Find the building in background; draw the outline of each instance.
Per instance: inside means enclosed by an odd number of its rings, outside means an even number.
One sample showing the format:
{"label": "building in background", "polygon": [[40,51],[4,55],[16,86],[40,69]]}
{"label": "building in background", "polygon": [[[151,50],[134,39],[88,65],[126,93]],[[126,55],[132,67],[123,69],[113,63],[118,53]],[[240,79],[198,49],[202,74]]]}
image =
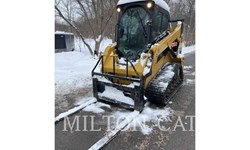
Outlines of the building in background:
{"label": "building in background", "polygon": [[57,53],[61,52],[65,52],[74,51],[75,50],[74,43],[74,35],[75,34],[66,32],[60,31],[56,31],[55,34],[55,52]]}

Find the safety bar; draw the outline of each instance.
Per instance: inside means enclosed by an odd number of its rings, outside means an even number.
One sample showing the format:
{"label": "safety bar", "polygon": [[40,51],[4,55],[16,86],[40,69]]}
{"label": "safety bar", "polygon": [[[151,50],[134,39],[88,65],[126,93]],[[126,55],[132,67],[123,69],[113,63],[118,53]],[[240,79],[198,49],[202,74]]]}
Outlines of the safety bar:
{"label": "safety bar", "polygon": [[[101,56],[95,66],[92,71],[92,75],[93,77],[95,73],[97,75],[112,76],[109,74],[105,74],[104,72],[104,55],[101,55]],[[129,78],[128,75],[128,62],[129,62],[137,76],[137,77],[141,78],[139,75],[139,74],[136,69],[132,62],[127,58],[126,59],[126,78],[128,78],[128,80],[131,80],[135,78]],[[96,68],[100,62],[101,60],[102,62],[102,72],[101,74],[99,73],[94,72]],[[113,75],[115,75],[115,57],[118,57],[115,55],[111,56],[105,56],[106,57],[113,57]],[[117,76],[113,76],[113,78],[117,78]],[[118,78],[125,78],[122,76],[120,77]]]}
{"label": "safety bar", "polygon": [[177,21],[184,22],[184,19],[175,19],[177,20],[171,20],[169,21],[170,23],[175,22],[179,22]]}
{"label": "safety bar", "polygon": [[[183,24],[184,21],[184,19],[178,19],[174,20],[170,20],[169,23],[173,23],[182,22]],[[181,33],[183,33],[183,25],[181,27]]]}

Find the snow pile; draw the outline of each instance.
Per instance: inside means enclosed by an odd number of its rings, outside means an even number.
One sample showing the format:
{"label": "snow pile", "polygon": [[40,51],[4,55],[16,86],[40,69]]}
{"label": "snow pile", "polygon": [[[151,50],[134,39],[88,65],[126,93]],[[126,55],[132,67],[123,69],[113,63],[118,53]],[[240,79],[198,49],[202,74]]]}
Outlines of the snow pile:
{"label": "snow pile", "polygon": [[64,94],[69,93],[73,90],[73,91],[77,89],[87,87],[91,85],[92,84],[91,77],[91,72],[93,68],[97,61],[97,59],[95,59],[91,56],[80,52],[66,52],[62,53],[56,53],[55,56],[55,82],[56,86],[55,86],[57,94],[64,93]]}
{"label": "snow pile", "polygon": [[102,93],[98,93],[98,96],[103,97],[105,97],[116,100],[117,101],[119,101],[130,105],[134,105],[134,100],[129,97],[125,96],[122,91],[119,90],[115,88],[106,86],[105,89],[106,90]]}
{"label": "snow pile", "polygon": [[[126,64],[127,62],[124,57],[121,57],[119,60],[119,64]],[[129,61],[128,64],[129,65],[130,65]]]}
{"label": "snow pile", "polygon": [[[174,111],[170,108],[169,107],[159,108],[150,108],[148,102],[145,106],[145,107],[141,113],[124,129],[123,130],[123,131],[127,131],[129,130],[134,131],[138,129],[144,134],[147,135],[151,133],[152,133],[154,127],[158,126],[158,123],[161,122],[166,122],[171,120],[170,118],[173,114]],[[122,120],[122,121],[127,119],[127,115],[128,116],[130,112],[120,112],[118,111],[113,113],[114,117],[115,115],[116,120],[115,124],[117,124]],[[151,124],[153,125],[148,125],[149,122],[153,123]],[[117,125],[113,125],[115,126]]]}
{"label": "snow pile", "polygon": [[105,110],[101,108],[105,107],[110,109],[112,107],[110,105],[98,102],[96,103],[95,103],[84,108],[83,110],[86,111],[96,113],[104,113],[105,111]]}
{"label": "snow pile", "polygon": [[[157,5],[168,11],[170,11],[170,8],[167,3],[163,0],[153,0],[155,3]],[[119,0],[117,4],[118,5],[122,5],[128,3],[138,2],[143,1],[147,1],[145,0]]]}
{"label": "snow pile", "polygon": [[[124,57],[122,57],[119,59],[119,63],[121,68],[124,68],[125,67],[126,70],[127,59],[126,61]],[[140,59],[138,59],[136,61],[130,60],[130,61],[128,61],[128,65],[130,67],[131,66],[131,63],[132,63],[134,66],[137,65],[139,63]],[[132,62],[130,63],[130,62]]]}

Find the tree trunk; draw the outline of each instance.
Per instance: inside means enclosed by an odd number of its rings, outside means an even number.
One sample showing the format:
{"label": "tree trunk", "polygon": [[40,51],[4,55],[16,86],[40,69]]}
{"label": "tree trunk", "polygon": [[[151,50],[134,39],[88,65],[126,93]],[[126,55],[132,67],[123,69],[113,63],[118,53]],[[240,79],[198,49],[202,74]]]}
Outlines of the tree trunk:
{"label": "tree trunk", "polygon": [[98,56],[99,54],[100,47],[102,40],[103,39],[99,40],[95,40],[95,55]]}

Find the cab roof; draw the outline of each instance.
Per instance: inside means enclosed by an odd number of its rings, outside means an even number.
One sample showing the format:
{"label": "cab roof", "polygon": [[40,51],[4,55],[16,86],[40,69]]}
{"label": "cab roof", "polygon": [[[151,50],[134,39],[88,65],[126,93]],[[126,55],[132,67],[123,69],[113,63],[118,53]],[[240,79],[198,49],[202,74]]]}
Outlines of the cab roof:
{"label": "cab roof", "polygon": [[[168,11],[169,13],[170,9],[167,3],[163,0],[151,0],[155,2],[155,4],[164,9]],[[144,1],[148,1],[146,0],[119,0],[117,4],[117,5],[121,5],[129,3],[139,2]]]}

